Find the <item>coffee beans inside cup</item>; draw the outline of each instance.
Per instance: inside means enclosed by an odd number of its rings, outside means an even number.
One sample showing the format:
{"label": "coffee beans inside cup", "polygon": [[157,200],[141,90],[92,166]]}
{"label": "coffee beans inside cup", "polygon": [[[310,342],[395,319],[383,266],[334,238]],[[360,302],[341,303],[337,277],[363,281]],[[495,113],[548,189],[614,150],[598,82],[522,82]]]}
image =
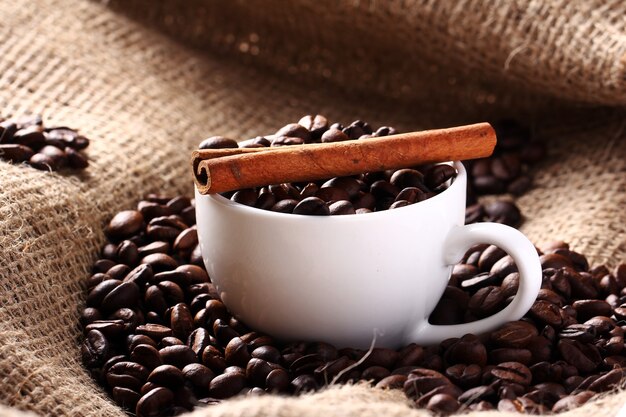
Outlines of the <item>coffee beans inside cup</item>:
{"label": "coffee beans inside cup", "polygon": [[76,170],[82,170],[88,167],[88,160],[82,151],[89,145],[89,139],[79,134],[76,130],[62,126],[44,126],[41,116],[28,116],[20,118],[8,119],[0,122],[0,158],[15,163],[25,163],[39,170],[54,171],[65,168]]}
{"label": "coffee beans inside cup", "polygon": [[[444,190],[457,174],[452,167],[442,164],[388,171],[367,173],[352,177],[332,178],[321,181],[296,184],[276,184],[256,189],[247,189],[223,195],[239,203],[258,208],[285,213],[316,215],[334,215],[359,214],[402,207],[431,197]],[[476,200],[478,195],[510,193],[518,196],[527,190],[521,184],[531,185],[530,166],[540,160],[545,153],[540,142],[531,141],[529,130],[513,121],[502,121],[494,124],[499,140],[492,158],[464,162],[468,168],[468,185],[466,223],[488,221],[517,226],[522,222],[522,215],[513,201],[507,199],[481,203]],[[358,120],[346,126],[339,123],[331,123],[322,115],[309,115],[302,118],[296,123],[287,124],[272,135],[261,136],[239,143],[232,139],[220,136],[210,137],[199,144],[199,149],[258,148],[333,142],[386,136],[398,133],[395,128],[384,126],[374,130],[368,123]],[[499,187],[481,187],[480,183],[495,182]]]}
{"label": "coffee beans inside cup", "polygon": [[[626,264],[611,270],[604,266],[590,267],[585,257],[560,241],[540,249],[543,281],[539,297],[525,317],[484,336],[467,335],[427,347],[413,344],[395,350],[378,348],[368,351],[329,345],[321,341],[281,343],[246,326],[227,311],[202,264],[196,232],[194,202],[184,196],[170,197],[148,195],[136,208],[115,214],[105,229],[108,240],[87,281],[86,305],[80,317],[85,336],[81,346],[82,359],[87,369],[121,407],[138,416],[175,415],[238,395],[262,395],[269,393],[296,395],[335,383],[365,381],[381,389],[401,389],[414,405],[444,415],[464,410],[507,410],[539,414],[561,411],[584,404],[599,393],[609,391],[620,384],[626,359],[623,320],[626,316]],[[518,287],[517,268],[505,252],[491,245],[477,245],[468,250],[460,263],[454,267],[450,281],[430,320],[437,325],[470,322],[506,307]]]}
{"label": "coffee beans inside cup", "polygon": [[[238,203],[257,208],[283,213],[309,215],[340,215],[359,214],[399,208],[425,200],[443,191],[456,176],[456,171],[451,165],[440,164],[377,172],[369,172],[354,176],[330,178],[319,181],[296,183],[274,184],[255,189],[245,189],[223,195]],[[266,137],[258,137],[244,144],[243,147],[271,147],[345,141],[353,139],[367,140],[368,138],[386,136],[397,132],[393,128],[383,127],[375,131],[366,122],[356,121],[346,127],[338,124],[330,125],[325,116],[304,116],[298,123],[285,125],[273,135]],[[216,136],[207,139],[198,146],[202,149],[212,148],[217,149],[240,147],[238,143],[232,139]]]}

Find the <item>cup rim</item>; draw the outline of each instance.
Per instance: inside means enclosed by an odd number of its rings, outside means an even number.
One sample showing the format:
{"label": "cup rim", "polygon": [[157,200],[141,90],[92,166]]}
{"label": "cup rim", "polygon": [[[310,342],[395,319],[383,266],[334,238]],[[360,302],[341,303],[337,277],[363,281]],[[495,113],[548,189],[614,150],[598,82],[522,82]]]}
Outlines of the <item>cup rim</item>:
{"label": "cup rim", "polygon": [[362,221],[364,217],[371,218],[374,216],[380,217],[394,215],[394,213],[405,212],[409,209],[415,209],[435,204],[444,197],[444,194],[448,194],[461,187],[460,177],[466,179],[466,170],[461,161],[447,161],[441,163],[452,165],[457,171],[457,175],[448,188],[442,192],[428,199],[412,204],[392,210],[385,210],[358,215],[319,216],[276,212],[248,206],[233,201],[217,193],[213,194],[201,195],[195,189],[199,197],[205,197],[226,209],[240,212],[244,215],[281,219],[299,219],[306,218],[315,221]]}

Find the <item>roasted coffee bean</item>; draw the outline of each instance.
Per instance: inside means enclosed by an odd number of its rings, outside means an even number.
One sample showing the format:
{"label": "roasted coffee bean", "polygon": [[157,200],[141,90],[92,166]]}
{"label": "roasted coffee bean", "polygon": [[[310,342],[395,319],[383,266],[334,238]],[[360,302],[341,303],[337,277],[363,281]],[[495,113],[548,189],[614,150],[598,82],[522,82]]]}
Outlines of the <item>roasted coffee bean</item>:
{"label": "roasted coffee bean", "polygon": [[132,210],[126,210],[128,211],[123,211],[115,215],[106,228],[106,232],[108,236],[114,239],[121,239],[129,237],[138,232],[142,228],[144,221],[142,214],[138,211]]}
{"label": "roasted coffee bean", "polygon": [[530,310],[530,315],[535,319],[543,323],[556,327],[560,327],[563,321],[561,315],[560,310],[557,305],[544,300],[537,300],[533,305]]}
{"label": "roasted coffee bean", "polygon": [[339,201],[348,201],[350,197],[346,190],[342,188],[331,186],[327,186],[319,189],[315,195],[315,196],[322,200],[329,203]]}
{"label": "roasted coffee bean", "polygon": [[475,335],[469,334],[453,342],[451,346],[446,351],[444,355],[444,359],[449,365],[461,363],[466,364],[476,364],[482,367],[487,364],[487,351],[483,343]]}
{"label": "roasted coffee bean", "polygon": [[585,321],[593,317],[598,316],[609,316],[613,313],[611,306],[606,302],[602,300],[595,300],[578,300],[573,302],[572,305],[576,311],[577,315],[577,319],[580,321]]}
{"label": "roasted coffee bean", "polygon": [[116,403],[121,407],[128,410],[135,410],[136,405],[140,398],[140,394],[133,390],[127,388],[121,387],[113,387],[112,391],[112,396]]}
{"label": "roasted coffee bean", "polygon": [[98,330],[103,333],[106,338],[110,339],[114,339],[120,337],[123,333],[125,328],[123,320],[98,320],[94,321],[85,327],[85,330],[89,331],[92,330]]}
{"label": "roasted coffee bean", "polygon": [[158,387],[151,390],[142,396],[138,402],[136,408],[136,413],[137,417],[157,417],[163,414],[164,410],[167,410],[172,404],[174,400],[174,393],[169,389],[161,387]]}
{"label": "roasted coffee bean", "polygon": [[445,385],[451,385],[450,380],[442,374],[434,370],[422,368],[418,368],[410,373],[407,377],[407,379],[404,385],[404,393],[410,398],[415,398],[430,391],[435,388]]}
{"label": "roasted coffee bean", "polygon": [[154,346],[147,344],[139,344],[133,347],[130,357],[131,360],[144,366],[148,369],[153,369],[163,364],[158,350]]}
{"label": "roasted coffee bean", "polygon": [[594,392],[590,391],[582,391],[582,392],[572,395],[564,397],[557,401],[552,408],[552,412],[557,413],[567,411],[577,407],[581,406],[590,400],[595,394]]}
{"label": "roasted coffee bean", "polygon": [[292,123],[284,126],[275,133],[275,136],[280,137],[293,137],[302,139],[306,143],[310,142],[311,138],[311,134],[309,130],[301,124],[296,123]]}
{"label": "roasted coffee bean", "polygon": [[469,310],[477,317],[482,318],[491,315],[501,309],[505,300],[500,287],[494,286],[489,286],[479,289],[470,299],[468,305]]}
{"label": "roasted coffee bean", "polygon": [[228,343],[225,348],[225,360],[228,365],[234,365],[238,366],[245,367],[251,357],[247,343],[244,343],[240,337],[233,337]]}
{"label": "roasted coffee bean", "polygon": [[457,364],[446,369],[445,374],[450,380],[454,384],[466,389],[477,385],[480,383],[482,375],[482,371],[480,366],[475,364],[465,365],[467,364]]}
{"label": "roasted coffee bean", "polygon": [[561,339],[557,346],[559,352],[564,360],[575,367],[580,371],[586,373],[591,372],[597,368],[601,364],[602,360],[601,356],[596,347],[592,345],[582,343],[575,340]]}
{"label": "roasted coffee bean", "polygon": [[219,149],[234,148],[238,148],[238,144],[237,141],[221,136],[214,136],[206,139],[199,144],[198,149]]}
{"label": "roasted coffee bean", "polygon": [[162,348],[158,351],[164,363],[173,365],[181,369],[188,364],[193,363],[197,361],[197,356],[192,349],[185,345],[173,345]]}
{"label": "roasted coffee bean", "polygon": [[172,309],[170,316],[170,320],[171,325],[170,326],[172,330],[174,335],[182,340],[187,340],[187,339],[193,330],[194,327],[193,322],[193,318],[189,309],[187,305],[183,303],[177,303]]}
{"label": "roasted coffee bean", "polygon": [[182,370],[182,372],[186,380],[192,383],[197,390],[203,392],[208,390],[210,383],[215,376],[215,374],[207,367],[201,364],[197,363],[193,363],[185,366]]}
{"label": "roasted coffee bean", "polygon": [[181,370],[174,366],[170,365],[161,365],[152,370],[152,371],[149,375],[147,380],[158,385],[162,386],[167,387],[174,390],[183,384],[185,380],[185,376]]}
{"label": "roasted coffee bean", "polygon": [[[106,296],[114,289],[118,286],[121,285],[122,281],[115,279],[108,279],[101,282],[94,287],[90,291],[86,301],[87,306],[95,307],[99,307]],[[107,275],[103,275],[103,277],[109,277],[108,273]]]}
{"label": "roasted coffee bean", "polygon": [[343,371],[347,369],[353,365],[356,362],[346,356],[342,356],[337,359],[326,363],[315,369],[314,373],[315,379],[325,384],[328,384],[334,382],[347,382],[351,376]]}
{"label": "roasted coffee bean", "polygon": [[329,215],[330,211],[328,207],[323,200],[317,197],[307,197],[299,202],[294,208],[293,214],[316,215]]}
{"label": "roasted coffee bean", "polygon": [[171,329],[165,326],[157,324],[147,323],[148,324],[137,326],[136,331],[138,334],[147,336],[156,341],[159,341],[166,337],[172,336],[173,333]]}
{"label": "roasted coffee bean", "polygon": [[329,215],[340,215],[357,214],[351,202],[344,200],[339,200],[329,205]]}
{"label": "roasted coffee bean", "polygon": [[103,299],[101,305],[101,310],[110,312],[122,308],[134,308],[138,303],[140,295],[140,288],[133,282],[123,282],[111,290]]}
{"label": "roasted coffee bean", "polygon": [[223,372],[227,365],[222,352],[213,345],[209,345],[203,350],[202,355],[202,363],[216,373],[220,373]]}
{"label": "roasted coffee bean", "polygon": [[168,255],[163,253],[154,253],[148,255],[141,259],[141,263],[150,265],[154,273],[156,273],[174,269],[178,267],[178,264],[175,259]]}
{"label": "roasted coffee bean", "polygon": [[34,154],[33,150],[27,146],[16,144],[0,144],[0,158],[8,160],[15,163],[21,163],[19,162],[29,161]]}
{"label": "roasted coffee bean", "polygon": [[141,387],[146,381],[149,374],[149,370],[140,364],[128,361],[122,361],[116,363],[111,366],[106,374],[106,378],[107,382],[110,387],[116,387],[116,386],[128,388],[137,391],[139,391]]}
{"label": "roasted coffee bean", "polygon": [[110,345],[107,339],[101,331],[95,329],[87,332],[86,336],[81,346],[81,354],[83,363],[89,367],[94,367],[103,364],[109,355]]}
{"label": "roasted coffee bean", "polygon": [[107,269],[106,274],[110,276],[111,278],[120,280],[124,278],[131,270],[130,267],[124,264],[118,264],[111,267],[108,271]]}
{"label": "roasted coffee bean", "polygon": [[523,348],[530,342],[533,337],[538,335],[538,331],[532,324],[522,321],[517,321],[515,322],[511,322],[506,324],[499,329],[491,333],[490,339],[496,346],[516,348]]}
{"label": "roasted coffee bean", "polygon": [[329,124],[327,118],[321,115],[308,115],[301,118],[298,122],[298,124],[306,128],[310,133],[312,139],[319,139],[323,133],[328,129]]}
{"label": "roasted coffee bean", "polygon": [[442,186],[448,181],[456,176],[456,170],[451,165],[443,164],[439,164],[441,165],[436,165],[427,170],[424,176],[424,183],[429,189],[433,190],[437,189]]}
{"label": "roasted coffee bean", "polygon": [[448,394],[437,394],[430,398],[426,406],[427,409],[432,412],[437,414],[441,414],[445,415],[455,413],[461,406],[457,399],[452,396]]}
{"label": "roasted coffee bean", "polygon": [[498,379],[507,382],[518,384],[525,386],[530,384],[532,377],[531,371],[524,365],[518,362],[504,362],[499,364],[491,370],[491,374]]}
{"label": "roasted coffee bean", "polygon": [[209,385],[209,395],[215,398],[222,399],[231,397],[237,394],[245,387],[246,381],[245,375],[243,373],[235,372],[227,373],[219,375],[212,379]]}
{"label": "roasted coffee bean", "polygon": [[521,225],[522,217],[519,209],[513,202],[507,201],[499,200],[486,204],[484,207],[487,221],[505,224],[514,227]]}
{"label": "roasted coffee bean", "polygon": [[291,381],[290,386],[293,393],[297,395],[299,394],[308,392],[316,390],[318,387],[315,378],[310,375],[306,374],[298,376]]}
{"label": "roasted coffee bean", "polygon": [[386,377],[380,380],[376,385],[377,388],[388,389],[402,389],[407,379],[407,375],[395,374]]}
{"label": "roasted coffee bean", "polygon": [[299,137],[292,137],[278,136],[273,139],[271,143],[272,148],[273,147],[286,146],[297,145],[301,145],[305,143],[304,139],[303,139]]}

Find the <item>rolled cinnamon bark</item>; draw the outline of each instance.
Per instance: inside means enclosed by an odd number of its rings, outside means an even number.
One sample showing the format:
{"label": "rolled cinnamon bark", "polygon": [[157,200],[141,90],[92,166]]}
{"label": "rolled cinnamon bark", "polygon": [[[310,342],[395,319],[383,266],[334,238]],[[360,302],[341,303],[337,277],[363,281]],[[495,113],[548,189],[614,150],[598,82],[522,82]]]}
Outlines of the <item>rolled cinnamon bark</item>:
{"label": "rolled cinnamon bark", "polygon": [[284,146],[276,148],[253,148],[198,150],[193,152],[191,163],[195,182],[200,194],[217,193],[280,183],[291,182],[311,181],[341,176],[348,176],[370,171],[378,171],[411,167],[420,164],[480,158],[490,156],[496,144],[495,130],[487,123],[480,123],[467,126],[407,133],[383,137],[330,143]]}

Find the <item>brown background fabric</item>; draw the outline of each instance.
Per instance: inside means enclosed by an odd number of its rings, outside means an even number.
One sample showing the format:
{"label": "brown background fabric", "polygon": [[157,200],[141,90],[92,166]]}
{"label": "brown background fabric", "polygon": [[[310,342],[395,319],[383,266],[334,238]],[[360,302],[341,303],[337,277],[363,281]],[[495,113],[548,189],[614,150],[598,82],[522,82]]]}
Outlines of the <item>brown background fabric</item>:
{"label": "brown background fabric", "polygon": [[[190,2],[184,7],[173,7],[180,2],[112,2],[108,4],[78,0],[35,0],[27,2],[0,0],[0,113],[5,116],[30,111],[42,113],[46,121],[74,126],[93,140],[87,151],[92,163],[84,174],[46,173],[0,161],[0,405],[0,415],[23,416],[21,409],[44,415],[106,416],[123,414],[91,380],[80,364],[78,314],[85,297],[83,283],[104,239],[102,228],[115,211],[133,206],[147,192],[192,193],[187,163],[190,151],[207,135],[222,134],[241,139],[269,132],[308,113],[320,113],[345,123],[361,117],[374,125],[390,124],[404,130],[449,125],[503,115],[522,117],[549,146],[550,157],[539,168],[534,189],[518,202],[527,218],[523,230],[536,243],[558,238],[571,241],[574,249],[589,254],[593,264],[626,260],[626,125],[624,75],[624,3],[586,2],[575,10],[564,2],[556,9],[536,3],[498,2],[450,10],[452,2],[409,4],[358,1],[339,3],[336,10],[328,3],[301,0],[284,9],[275,2]],[[333,389],[314,396],[292,399],[270,397],[235,400],[197,412],[204,415],[422,415],[424,411],[410,411],[401,392],[383,392],[359,386]],[[501,62],[519,45],[509,38],[524,25],[509,27],[502,19],[519,9],[520,23],[536,16],[530,49],[515,52],[505,72]],[[626,397],[621,393],[575,413],[617,410]],[[241,36],[257,39],[258,53],[241,52]],[[477,32],[463,31],[463,23],[484,22]],[[309,71],[292,71],[292,63],[312,65]],[[539,36],[542,27],[553,35]],[[507,36],[490,36],[506,29]]]}

